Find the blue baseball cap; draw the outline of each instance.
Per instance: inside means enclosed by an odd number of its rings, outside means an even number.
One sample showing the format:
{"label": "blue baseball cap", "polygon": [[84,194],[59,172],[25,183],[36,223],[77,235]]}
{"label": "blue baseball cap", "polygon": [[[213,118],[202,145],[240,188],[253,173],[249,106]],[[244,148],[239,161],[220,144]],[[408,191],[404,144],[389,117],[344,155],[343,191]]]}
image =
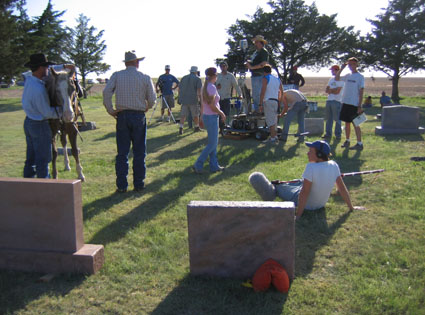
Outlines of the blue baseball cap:
{"label": "blue baseball cap", "polygon": [[310,142],[305,142],[306,146],[316,148],[316,150],[321,151],[324,155],[329,156],[331,152],[331,149],[329,145],[326,141],[320,140],[321,141],[317,140],[318,141]]}

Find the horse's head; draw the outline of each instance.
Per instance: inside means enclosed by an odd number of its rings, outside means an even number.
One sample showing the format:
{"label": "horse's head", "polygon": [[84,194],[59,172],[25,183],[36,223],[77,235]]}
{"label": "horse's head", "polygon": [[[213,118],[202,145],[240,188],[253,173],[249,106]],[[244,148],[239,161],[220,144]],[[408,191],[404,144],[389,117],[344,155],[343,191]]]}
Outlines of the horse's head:
{"label": "horse's head", "polygon": [[72,77],[73,79],[74,72],[69,73],[65,71],[57,72],[53,69],[49,69],[51,70],[51,75],[50,82],[48,82],[47,87],[50,99],[53,105],[62,107],[63,114],[62,117],[65,122],[72,122],[74,118],[74,112],[72,102],[71,100],[74,99],[73,95],[75,92],[75,87]]}

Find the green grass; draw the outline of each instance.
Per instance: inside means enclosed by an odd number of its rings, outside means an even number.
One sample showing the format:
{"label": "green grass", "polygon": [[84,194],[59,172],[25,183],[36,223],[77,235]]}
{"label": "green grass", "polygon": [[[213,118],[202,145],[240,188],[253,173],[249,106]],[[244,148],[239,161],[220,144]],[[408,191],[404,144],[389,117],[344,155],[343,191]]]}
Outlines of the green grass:
{"label": "green grass", "polygon": [[[82,101],[87,121],[95,121],[98,129],[82,133],[84,141],[79,143],[86,181],[83,185],[84,236],[86,243],[105,245],[105,264],[97,275],[88,276],[64,274],[56,276],[50,283],[38,283],[39,273],[0,271],[0,314],[207,314],[425,314],[425,236],[424,186],[425,162],[411,162],[411,156],[425,156],[424,135],[392,136],[374,136],[374,127],[381,123],[374,118],[379,109],[367,109],[368,121],[362,125],[365,147],[363,152],[344,151],[336,141],[331,141],[334,157],[343,172],[386,168],[385,172],[377,176],[349,177],[345,179],[355,205],[366,205],[367,211],[349,213],[342,199],[333,194],[324,210],[306,214],[296,225],[296,277],[287,296],[270,289],[267,293],[256,293],[242,286],[240,279],[218,279],[189,276],[186,206],[191,200],[260,200],[246,179],[252,171],[262,171],[271,179],[299,179],[307,160],[307,147],[290,138],[284,146],[268,147],[253,139],[237,141],[220,139],[218,157],[221,164],[229,166],[225,173],[196,175],[189,170],[204,147],[206,134],[185,130],[184,136],[178,136],[178,126],[154,121],[148,127],[148,145],[146,190],[140,195],[132,192],[122,195],[115,194],[114,158],[116,153],[115,136],[115,121],[105,112],[100,95]],[[21,177],[25,158],[24,116],[19,99],[1,99],[0,104],[0,176]],[[425,126],[425,98],[404,98],[404,104],[420,106],[421,126]],[[60,160],[59,178],[76,178],[75,163],[71,158],[72,172],[63,172]],[[324,117],[324,97],[318,97],[319,112],[310,113],[308,117]],[[297,127],[293,122],[292,131]]]}

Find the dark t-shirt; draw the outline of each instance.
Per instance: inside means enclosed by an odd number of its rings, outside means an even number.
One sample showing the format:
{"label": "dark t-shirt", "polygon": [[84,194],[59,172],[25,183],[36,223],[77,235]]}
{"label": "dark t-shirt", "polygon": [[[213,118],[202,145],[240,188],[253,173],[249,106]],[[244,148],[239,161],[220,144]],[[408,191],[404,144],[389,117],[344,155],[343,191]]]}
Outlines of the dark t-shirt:
{"label": "dark t-shirt", "polygon": [[[268,62],[268,58],[269,54],[264,48],[258,51],[257,49],[252,56],[252,60],[251,65],[254,66],[255,66],[265,61],[266,62]],[[253,69],[255,70],[251,70],[252,76],[262,76],[263,74],[263,70],[261,69]]]}

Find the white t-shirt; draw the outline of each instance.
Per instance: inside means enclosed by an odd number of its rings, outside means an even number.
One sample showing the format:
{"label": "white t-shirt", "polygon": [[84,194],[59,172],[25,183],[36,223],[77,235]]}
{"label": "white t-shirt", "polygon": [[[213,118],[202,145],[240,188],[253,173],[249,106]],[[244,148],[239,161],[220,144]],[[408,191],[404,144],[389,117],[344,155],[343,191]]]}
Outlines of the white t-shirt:
{"label": "white t-shirt", "polygon": [[339,167],[337,163],[333,161],[324,161],[326,162],[310,163],[307,164],[302,177],[313,183],[312,184],[310,194],[309,194],[305,208],[307,210],[315,210],[324,207],[328,200],[337,179],[341,175]]}
{"label": "white t-shirt", "polygon": [[[364,88],[364,76],[357,72],[355,73],[348,74],[341,78],[341,80],[345,82],[342,95],[342,103],[358,106],[359,105],[359,93],[361,88]],[[360,100],[361,103],[363,101],[361,100]]]}
{"label": "white t-shirt", "polygon": [[[344,86],[344,81],[336,81],[334,77],[332,77],[328,82],[327,86],[329,86],[329,88],[333,89],[341,87],[343,88]],[[329,94],[327,100],[330,101],[336,101],[341,102],[343,90],[342,88],[338,94]]]}

